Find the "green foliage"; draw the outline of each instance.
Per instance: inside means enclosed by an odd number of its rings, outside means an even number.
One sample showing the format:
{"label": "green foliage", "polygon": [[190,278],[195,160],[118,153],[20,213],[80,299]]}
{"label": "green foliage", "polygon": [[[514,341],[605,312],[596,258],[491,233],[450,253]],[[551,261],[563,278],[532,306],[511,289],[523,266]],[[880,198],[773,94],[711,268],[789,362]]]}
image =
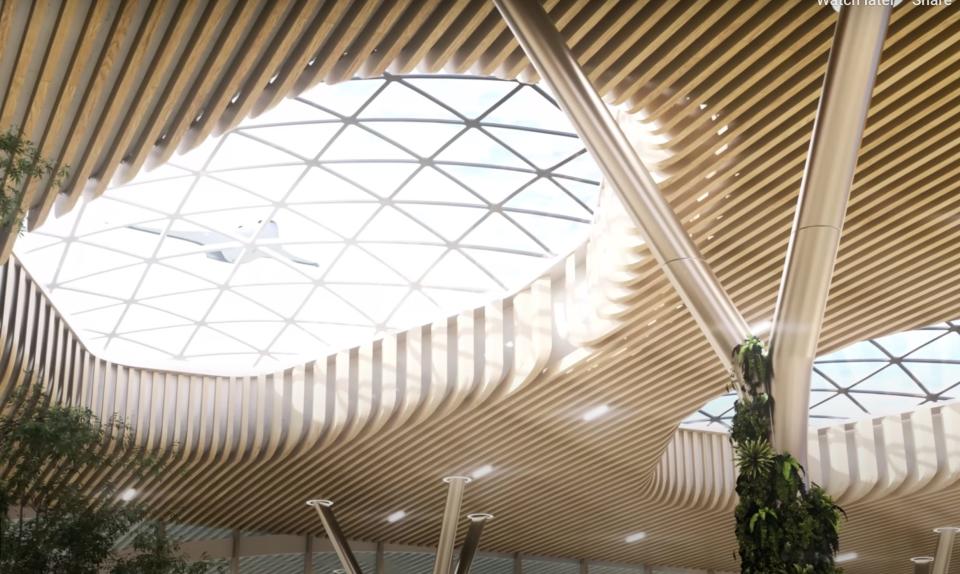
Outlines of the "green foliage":
{"label": "green foliage", "polygon": [[50,178],[50,182],[53,187],[59,187],[66,176],[69,167],[57,168],[53,163],[41,157],[40,150],[30,141],[22,138],[18,130],[10,129],[4,133],[0,133],[0,230],[19,229],[23,216],[23,203],[27,180]]}
{"label": "green foliage", "polygon": [[839,546],[839,528],[842,511],[819,486],[814,485],[808,489],[804,479],[804,470],[798,461],[789,454],[775,452],[771,445],[773,402],[769,395],[773,372],[763,345],[757,338],[750,338],[733,351],[738,369],[734,382],[740,397],[736,404],[731,435],[739,471],[736,488],[739,500],[735,513],[741,572],[748,574],[834,574],[843,572],[834,565],[834,556]]}
{"label": "green foliage", "polygon": [[[198,574],[208,569],[205,563],[187,564],[180,555],[177,545],[168,538],[160,526],[145,521],[145,508],[135,502],[122,502],[110,477],[125,476],[140,478],[155,476],[167,469],[167,458],[154,456],[135,445],[130,429],[116,421],[104,425],[90,410],[51,404],[39,386],[19,391],[8,401],[6,410],[0,417],[0,544],[0,571],[9,574],[90,574],[101,573]],[[121,553],[115,547],[116,540],[132,530],[135,534],[132,552]]]}

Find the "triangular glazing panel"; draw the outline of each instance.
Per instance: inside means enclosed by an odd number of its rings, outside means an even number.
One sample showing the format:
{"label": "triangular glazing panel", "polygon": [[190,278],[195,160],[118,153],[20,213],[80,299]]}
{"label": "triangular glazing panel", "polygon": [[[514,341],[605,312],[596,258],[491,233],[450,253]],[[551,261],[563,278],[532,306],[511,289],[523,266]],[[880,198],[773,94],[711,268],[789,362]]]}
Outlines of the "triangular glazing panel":
{"label": "triangular glazing panel", "polygon": [[602,180],[602,173],[589,153],[582,153],[582,154],[558,167],[553,172],[557,174],[598,182]]}
{"label": "triangular glazing panel", "polygon": [[179,354],[183,346],[194,331],[195,326],[178,326],[174,327],[160,328],[147,331],[129,332],[124,334],[123,338],[134,342],[139,343],[175,356]]}
{"label": "triangular glazing panel", "polygon": [[254,353],[258,351],[255,347],[232,337],[214,328],[201,326],[197,330],[183,354],[187,357],[193,356],[220,355],[235,353],[243,354]]}
{"label": "triangular glazing panel", "polygon": [[410,281],[418,281],[431,265],[437,262],[440,256],[446,251],[446,247],[414,244],[401,244],[386,242],[382,243],[363,243],[361,247],[382,261],[388,262],[389,266],[400,273]]}
{"label": "triangular glazing panel", "polygon": [[455,120],[457,116],[445,108],[412,89],[397,82],[391,82],[369,105],[362,110],[358,117],[362,119],[387,118],[403,118],[426,119]]}
{"label": "triangular glazing panel", "polygon": [[153,307],[191,318],[196,321],[200,321],[207,312],[220,291],[219,290],[211,290],[190,292],[179,294],[138,299],[141,304]]}
{"label": "triangular glazing panel", "polygon": [[284,151],[246,136],[239,132],[235,132],[228,135],[207,166],[206,171],[215,171],[247,168],[257,165],[275,165],[296,163],[300,161],[296,156]]}
{"label": "triangular glazing panel", "polygon": [[[513,82],[484,78],[460,78],[439,77],[435,78],[412,78],[405,81],[432,95],[447,105],[455,109],[467,118],[474,119],[484,114],[513,90],[517,88],[517,84]],[[466,99],[463,94],[470,94]]]}
{"label": "triangular glazing panel", "polygon": [[379,79],[343,82],[335,84],[319,84],[299,95],[298,99],[304,100],[343,116],[351,116],[370,98],[384,82]]}
{"label": "triangular glazing panel", "polygon": [[[418,204],[399,204],[400,209],[420,221],[430,226],[432,230],[445,240],[454,241],[459,239],[482,217],[489,211],[479,207],[470,207]],[[434,238],[434,242],[439,242],[438,238]]]}
{"label": "triangular glazing panel", "polygon": [[462,185],[450,177],[432,167],[424,167],[414,177],[410,179],[394,197],[395,201],[402,202],[456,203],[474,205],[484,205],[483,201],[469,191]]}
{"label": "triangular glazing panel", "polygon": [[574,130],[565,114],[554,104],[530,86],[524,86],[504,102],[498,106],[487,116],[483,118],[483,123],[496,123],[529,127],[550,130],[566,130],[574,134]]}
{"label": "triangular glazing panel", "polygon": [[279,313],[269,307],[254,302],[231,290],[225,290],[212,306],[210,311],[207,315],[205,321],[210,322],[247,321],[261,320],[266,321],[273,321],[284,319]]}
{"label": "triangular glazing panel", "polygon": [[303,216],[344,237],[353,237],[370,219],[379,208],[380,204],[370,203],[333,203],[331,204],[305,204],[296,206],[296,211]]}
{"label": "triangular glazing panel", "polygon": [[818,392],[811,392],[811,416],[817,416],[844,419],[861,417],[868,413],[866,412],[846,397],[838,393]]}
{"label": "triangular glazing panel", "polygon": [[456,163],[475,164],[526,169],[531,169],[530,165],[491,137],[476,128],[472,128],[465,131],[440,153],[435,158],[438,163]]}
{"label": "triangular glazing panel", "polygon": [[358,247],[352,245],[347,247],[344,253],[332,267],[325,277],[329,287],[329,283],[374,284],[395,285],[408,283],[405,279],[398,273],[385,264],[379,261]]}
{"label": "triangular glazing panel", "polygon": [[419,166],[419,164],[413,163],[379,162],[375,163],[339,163],[325,164],[328,169],[344,177],[349,181],[381,197],[388,197],[401,187]]}
{"label": "triangular glazing panel", "polygon": [[313,292],[313,286],[308,284],[271,284],[267,285],[235,286],[232,290],[242,296],[265,307],[268,307],[283,317],[290,318],[294,316],[306,299]]}
{"label": "triangular glazing panel", "polygon": [[164,295],[217,288],[216,284],[208,280],[166,265],[162,263],[155,263],[150,265],[146,272],[144,279],[137,292],[137,299],[154,297]]}
{"label": "triangular glazing panel", "polygon": [[303,175],[306,168],[301,163],[296,165],[274,166],[260,166],[249,169],[242,169],[219,172],[210,177],[225,181],[249,192],[266,202],[277,202],[284,201],[290,190]]}
{"label": "triangular glazing panel", "polygon": [[285,201],[289,204],[298,203],[331,202],[346,201],[350,202],[377,201],[377,196],[364,190],[341,177],[319,167],[312,167],[296,185]]}
{"label": "triangular glazing panel", "polygon": [[[151,258],[157,250],[160,239],[160,236],[128,228],[116,228],[104,232],[85,235],[82,239],[83,243],[105,247],[124,252],[137,258]],[[144,224],[161,228],[165,226],[165,221],[144,222]]]}
{"label": "triangular glazing panel", "polygon": [[870,393],[860,393],[856,391],[851,391],[851,397],[861,404],[872,416],[881,416],[900,413],[911,410],[921,403],[924,399],[890,395],[886,395]]}
{"label": "triangular glazing panel", "polygon": [[924,393],[903,369],[896,365],[889,365],[866,379],[852,388],[859,392],[878,391],[923,395]]}
{"label": "triangular glazing panel", "polygon": [[[305,214],[300,213],[302,206],[290,206],[292,207],[278,209],[271,219],[276,225],[278,237],[277,241],[271,242],[264,240],[259,241],[258,244],[266,245],[277,242],[281,244],[305,242],[311,242],[315,243],[328,242],[332,243],[341,241],[342,237],[322,224]],[[320,219],[324,222],[329,221],[330,217],[323,217],[324,214],[337,209],[325,210],[330,205],[318,205],[308,214]],[[307,257],[314,262],[318,260],[314,258]]]}
{"label": "triangular glazing panel", "polygon": [[161,214],[170,214],[177,210],[195,179],[191,177],[142,183],[134,183],[108,191],[108,195],[102,196],[127,202],[152,210]]}
{"label": "triangular glazing panel", "polygon": [[240,131],[245,134],[273,145],[303,158],[312,159],[323,151],[332,138],[342,129],[342,122],[334,123],[303,123],[261,127],[246,128]]}
{"label": "triangular glazing panel", "polygon": [[845,360],[890,360],[887,355],[870,341],[861,341],[829,354],[817,358],[817,363],[822,361]]}
{"label": "triangular glazing panel", "polygon": [[[236,186],[211,177],[199,177],[195,186],[180,209],[180,213],[187,214],[208,212],[221,210],[226,206],[233,208],[243,208],[269,205],[267,200],[252,194]],[[258,170],[248,170],[253,172]]]}
{"label": "triangular glazing panel", "polygon": [[486,127],[487,131],[511,149],[538,167],[544,169],[553,167],[583,149],[583,144],[576,138],[517,129],[493,127]]}
{"label": "triangular glazing panel", "polygon": [[498,289],[499,287],[488,274],[458,251],[448,251],[439,261],[424,277],[421,282],[424,287],[439,288],[452,288],[469,291],[481,292]]}
{"label": "triangular glazing panel", "polygon": [[350,125],[333,141],[320,157],[320,160],[326,162],[340,160],[370,160],[395,161],[412,160],[416,157],[372,132],[355,125]]}
{"label": "triangular glazing panel", "polygon": [[243,127],[251,127],[276,124],[324,121],[339,121],[339,117],[320,109],[316,106],[296,98],[289,98],[283,100],[271,109],[257,116],[247,118],[242,122]]}
{"label": "triangular glazing panel", "polygon": [[874,341],[894,356],[899,357],[906,355],[923,345],[944,334],[944,330],[934,329],[923,329],[921,330],[904,331],[876,339]]}
{"label": "triangular glazing panel", "polygon": [[364,309],[366,314],[379,324],[385,323],[390,315],[409,292],[409,287],[405,286],[370,285],[329,285],[329,289],[344,298],[348,298],[353,302]]}
{"label": "triangular glazing panel", "polygon": [[522,231],[513,223],[498,213],[492,213],[480,223],[468,234],[463,239],[461,243],[465,246],[474,247],[484,247],[497,249],[523,251],[533,253],[544,253],[544,249]]}
{"label": "triangular glazing panel", "polygon": [[544,255],[533,255],[517,254],[493,250],[475,249],[463,249],[463,252],[493,274],[499,280],[506,285],[518,283],[522,281],[531,279],[542,273],[550,265],[552,260]]}
{"label": "triangular glazing panel", "polygon": [[453,177],[492,204],[497,204],[536,178],[536,174],[522,171],[470,166],[443,165],[441,170]]}
{"label": "triangular glazing panel", "polygon": [[345,300],[324,288],[318,288],[308,299],[299,312],[296,318],[299,325],[303,322],[341,324],[345,325],[372,326],[372,320]]}
{"label": "triangular glazing panel", "polygon": [[832,363],[820,362],[815,365],[815,368],[822,372],[831,380],[841,387],[848,387],[858,382],[885,367],[889,363],[879,362],[840,362]]}
{"label": "triangular glazing panel", "polygon": [[533,234],[555,254],[562,255],[580,245],[585,241],[588,224],[563,218],[509,212],[508,216],[528,231]]}
{"label": "triangular glazing panel", "polygon": [[70,246],[59,271],[58,278],[59,283],[67,283],[73,280],[89,276],[96,277],[97,274],[114,269],[126,267],[142,262],[142,258],[122,254],[115,251],[74,241]]}
{"label": "triangular glazing panel", "polygon": [[93,275],[69,281],[61,281],[62,286],[77,290],[123,299],[127,299],[132,296],[137,285],[146,268],[146,264],[140,263],[129,267],[100,272]]}
{"label": "triangular glazing panel", "polygon": [[368,128],[373,130],[422,158],[430,157],[465,128],[459,123],[385,121],[369,121],[362,124]]}
{"label": "triangular glazing panel", "polygon": [[909,354],[907,358],[914,359],[943,360],[949,360],[960,361],[960,333],[954,332],[948,332],[937,339]]}
{"label": "triangular glazing panel", "polygon": [[271,351],[271,344],[285,326],[284,322],[259,321],[253,322],[231,321],[229,322],[218,322],[212,326],[220,331],[226,333],[258,351]]}
{"label": "triangular glazing panel", "polygon": [[564,190],[546,178],[539,178],[503,204],[505,208],[517,209],[564,215],[589,220],[593,215]]}
{"label": "triangular glazing panel", "polygon": [[176,326],[193,326],[193,321],[189,318],[165,311],[160,310],[141,304],[132,304],[125,312],[116,329],[119,334],[147,329],[152,329]]}
{"label": "triangular glazing panel", "polygon": [[960,363],[949,363],[921,362],[905,360],[902,364],[918,379],[929,392],[934,393],[939,393],[948,388],[960,382]]}
{"label": "triangular glazing panel", "polygon": [[365,241],[430,242],[437,243],[440,239],[437,234],[393,207],[386,206],[374,216],[370,222],[357,236],[358,241]]}
{"label": "triangular glazing panel", "polygon": [[438,305],[417,290],[413,290],[399,305],[389,319],[388,328],[396,330],[405,329],[429,323],[440,318],[444,314]]}

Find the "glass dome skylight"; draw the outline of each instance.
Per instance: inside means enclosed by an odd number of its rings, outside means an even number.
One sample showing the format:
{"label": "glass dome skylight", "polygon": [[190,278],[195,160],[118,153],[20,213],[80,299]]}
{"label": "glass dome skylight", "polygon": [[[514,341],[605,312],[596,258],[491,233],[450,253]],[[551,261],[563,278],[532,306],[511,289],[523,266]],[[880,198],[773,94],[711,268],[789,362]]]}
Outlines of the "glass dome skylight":
{"label": "glass dome skylight", "polygon": [[222,373],[270,371],[350,346],[387,332],[429,322],[520,288],[584,239],[597,197],[599,173],[562,112],[541,87],[497,79],[429,75],[357,80],[332,86],[321,85],[152,170],[24,236],[15,253],[94,353],[127,364]]}
{"label": "glass dome skylight", "polygon": [[[920,405],[960,398],[960,319],[927,327],[860,342],[815,360],[811,389],[810,420],[812,426],[824,426],[842,421],[905,412]],[[683,427],[728,430],[732,420],[735,394],[729,393],[711,401],[683,422]]]}

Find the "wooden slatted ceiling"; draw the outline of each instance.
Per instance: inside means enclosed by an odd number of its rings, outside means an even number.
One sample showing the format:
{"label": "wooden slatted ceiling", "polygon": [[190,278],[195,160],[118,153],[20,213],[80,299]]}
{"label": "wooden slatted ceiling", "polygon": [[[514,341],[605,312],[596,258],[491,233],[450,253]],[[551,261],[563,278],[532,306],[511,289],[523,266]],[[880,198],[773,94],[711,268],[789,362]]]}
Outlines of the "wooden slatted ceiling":
{"label": "wooden slatted ceiling", "polygon": [[[723,569],[732,569],[728,515],[666,507],[643,497],[645,483],[680,418],[723,389],[724,379],[706,344],[643,248],[638,246],[639,259],[626,282],[627,322],[587,367],[536,381],[506,402],[478,405],[382,433],[364,434],[310,458],[198,452],[183,464],[186,475],[167,477],[157,498],[167,507],[182,509],[184,519],[213,525],[295,532],[318,528],[301,504],[319,485],[338,500],[343,525],[352,537],[423,545],[435,542],[444,491],[435,478],[467,460],[495,464],[499,472],[469,487],[465,509],[494,511],[498,518],[485,534],[485,549]],[[4,2],[0,10],[0,127],[21,126],[48,156],[72,167],[60,208],[67,208],[86,190],[99,193],[115,175],[128,178],[242,119],[318,82],[422,68],[535,79],[535,75],[487,0],[367,2],[129,2],[30,2]],[[653,167],[668,176],[661,187],[750,322],[770,317],[835,18],[833,11],[811,2],[661,2],[558,0],[546,3],[591,78],[611,102],[626,103],[656,124],[671,158]],[[876,86],[825,321],[821,351],[887,332],[960,316],[960,182],[957,88],[960,83],[960,13],[957,8],[904,5],[894,12]],[[856,509],[845,539],[868,563],[847,565],[848,572],[908,572],[891,558],[931,552],[924,528],[949,506],[921,501],[929,513],[892,524],[888,512],[913,508],[906,499]],[[42,223],[57,199],[47,186],[31,182],[28,192],[31,224]],[[603,402],[617,405],[614,417],[588,427],[560,414]],[[401,507],[411,513],[408,521],[390,526],[380,517]],[[641,529],[651,534],[642,544],[623,544],[623,535]],[[8,255],[15,235],[6,235],[1,254]]]}

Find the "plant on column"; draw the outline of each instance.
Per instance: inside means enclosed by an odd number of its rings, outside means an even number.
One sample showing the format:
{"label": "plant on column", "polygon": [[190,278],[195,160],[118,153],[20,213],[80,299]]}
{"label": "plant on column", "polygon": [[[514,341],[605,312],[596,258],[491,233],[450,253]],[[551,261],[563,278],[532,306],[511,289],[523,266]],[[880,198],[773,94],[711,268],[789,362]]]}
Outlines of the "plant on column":
{"label": "plant on column", "polygon": [[775,452],[771,445],[773,400],[770,393],[772,374],[769,358],[762,342],[752,336],[734,349],[736,371],[732,380],[740,398],[736,402],[731,434],[739,473],[736,489],[739,499],[735,513],[741,572],[745,574],[835,574],[843,571],[834,565],[834,556],[839,546],[839,523],[843,512],[817,484],[807,487],[802,466],[791,454]]}

